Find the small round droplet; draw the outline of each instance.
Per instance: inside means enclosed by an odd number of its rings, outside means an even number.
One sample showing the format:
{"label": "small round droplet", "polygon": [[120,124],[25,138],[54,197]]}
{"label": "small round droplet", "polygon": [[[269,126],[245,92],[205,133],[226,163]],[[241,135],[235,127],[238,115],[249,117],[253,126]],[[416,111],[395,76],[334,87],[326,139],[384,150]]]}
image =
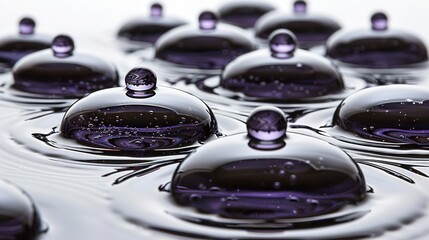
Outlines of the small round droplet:
{"label": "small round droplet", "polygon": [[293,6],[294,10],[294,13],[306,13],[307,11],[307,3],[305,1],[301,0],[296,0],[298,1],[295,1]]}
{"label": "small round droplet", "polygon": [[128,72],[128,73],[125,78],[126,86],[127,89],[133,91],[151,91],[155,89],[156,88],[157,78],[155,74],[150,70],[145,68],[135,68]]}
{"label": "small round droplet", "polygon": [[66,35],[58,35],[53,40],[51,48],[55,56],[60,57],[67,57],[72,55],[74,50],[74,42],[72,38]]}
{"label": "small round droplet", "polygon": [[36,25],[35,21],[31,18],[25,17],[26,18],[22,18],[19,23],[19,34],[24,35],[30,35],[34,34],[34,30]]}
{"label": "small round droplet", "polygon": [[213,30],[215,29],[217,24],[218,18],[213,12],[209,11],[203,11],[199,16],[199,26],[201,30]]}
{"label": "small round droplet", "polygon": [[284,137],[285,135],[287,124],[284,113],[279,109],[274,107],[266,106],[256,108],[247,120],[247,124],[248,136],[252,139],[260,141],[275,141],[280,139]]}
{"label": "small round droplet", "polygon": [[157,3],[154,3],[151,7],[150,12],[150,16],[153,17],[162,17],[163,12],[163,8],[161,4]]}
{"label": "small round droplet", "polygon": [[373,30],[378,31],[382,31],[387,30],[388,26],[388,20],[387,16],[383,13],[382,12],[378,12],[374,14],[373,14],[371,18],[372,28]]}
{"label": "small round droplet", "polygon": [[288,58],[292,56],[297,46],[297,42],[296,38],[294,34],[288,30],[284,29],[280,29],[275,31],[270,35],[269,46],[273,57],[280,58]]}

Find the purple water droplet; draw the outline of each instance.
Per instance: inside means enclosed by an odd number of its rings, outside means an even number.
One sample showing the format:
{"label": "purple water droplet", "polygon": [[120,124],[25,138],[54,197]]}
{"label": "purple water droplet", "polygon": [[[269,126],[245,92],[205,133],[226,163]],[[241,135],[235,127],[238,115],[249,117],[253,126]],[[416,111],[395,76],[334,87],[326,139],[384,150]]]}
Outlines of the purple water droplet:
{"label": "purple water droplet", "polygon": [[127,74],[125,78],[126,87],[128,90],[135,91],[152,91],[156,88],[157,78],[155,74],[150,70],[145,68],[135,68],[130,71]]}
{"label": "purple water droplet", "polygon": [[34,34],[35,29],[36,25],[35,21],[31,18],[25,17],[27,18],[22,18],[19,23],[19,34],[24,35],[30,35]]}
{"label": "purple water droplet", "polygon": [[218,18],[214,12],[208,11],[203,11],[199,16],[198,22],[199,20],[199,26],[201,30],[212,30],[216,29],[217,21],[218,23]]}
{"label": "purple water droplet", "polygon": [[74,42],[72,38],[66,35],[59,35],[55,37],[52,43],[51,48],[55,56],[60,57],[68,57],[72,55],[74,50]]}
{"label": "purple water droplet", "polygon": [[288,58],[292,56],[294,52],[297,47],[297,42],[296,38],[294,34],[288,30],[284,29],[280,29],[273,32],[270,37],[269,44],[270,49],[272,54],[272,56],[279,58]]}
{"label": "purple water droplet", "polygon": [[126,154],[168,154],[167,150],[178,151],[182,147],[188,146],[206,140],[217,132],[217,122],[210,108],[202,101],[194,96],[182,91],[166,87],[156,87],[156,75],[151,70],[143,68],[134,68],[126,76],[126,88],[118,87],[95,92],[76,102],[66,113],[61,124],[61,133],[64,137],[74,139],[79,142],[86,145],[122,151]]}
{"label": "purple water droplet", "polygon": [[346,98],[337,108],[333,118],[333,123],[338,126],[361,137],[376,141],[400,143],[411,144],[419,146],[429,146],[429,90],[420,86],[406,85],[391,85],[375,87],[359,91]]}
{"label": "purple water droplet", "polygon": [[253,1],[248,1],[244,2],[240,1],[231,1],[227,2],[220,7],[218,12],[219,12],[220,19],[224,22],[243,28],[252,28],[257,20],[262,16],[267,13],[276,9],[271,5],[269,3]]}
{"label": "purple water droplet", "polygon": [[[173,176],[171,187],[173,198],[180,205],[191,206],[202,212],[216,214],[230,218],[253,219],[271,219],[309,217],[333,212],[350,203],[356,203],[364,199],[366,195],[366,186],[364,177],[358,165],[341,149],[321,140],[299,134],[289,133],[285,139],[286,144],[274,149],[260,149],[250,146],[247,142],[254,140],[254,136],[265,140],[283,138],[278,134],[271,135],[267,138],[249,133],[229,136],[207,143],[188,156],[177,168]],[[280,110],[272,107],[265,112],[261,109],[249,118],[248,123],[255,123],[256,128],[262,128],[264,132],[284,130],[286,124]],[[318,167],[317,163],[322,156],[324,160],[324,168]],[[197,202],[189,199],[197,193],[199,197]],[[278,126],[273,129],[267,129],[266,126]],[[218,191],[210,191],[211,187],[216,187]],[[205,188],[201,189],[202,184]]]}
{"label": "purple water droplet", "polygon": [[269,106],[257,107],[249,117],[247,121],[247,128],[249,137],[255,140],[262,141],[275,141],[281,139],[285,136],[287,124],[284,113],[277,108]]}
{"label": "purple water droplet", "polygon": [[301,0],[296,0],[298,1],[295,1],[293,5],[294,13],[306,13],[307,11],[307,3],[305,1]]}
{"label": "purple water droplet", "polygon": [[150,16],[153,17],[162,17],[163,13],[163,9],[162,5],[158,3],[154,3],[154,5],[153,3],[150,9]]}
{"label": "purple water droplet", "polygon": [[374,14],[373,14],[371,18],[371,25],[373,30],[380,31],[384,31],[388,29],[388,20],[387,16],[383,13],[382,12],[378,12]]}

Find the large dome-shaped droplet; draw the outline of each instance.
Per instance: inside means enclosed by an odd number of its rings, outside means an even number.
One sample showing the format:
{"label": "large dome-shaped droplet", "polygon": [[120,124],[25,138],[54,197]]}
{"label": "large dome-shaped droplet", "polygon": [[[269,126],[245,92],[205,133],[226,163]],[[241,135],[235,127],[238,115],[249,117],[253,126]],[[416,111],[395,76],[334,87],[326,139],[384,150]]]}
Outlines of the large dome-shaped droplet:
{"label": "large dome-shaped droplet", "polygon": [[267,13],[275,9],[272,5],[262,1],[230,1],[232,2],[227,2],[220,7],[218,11],[220,18],[223,22],[244,28],[252,28],[257,20],[262,16]]}
{"label": "large dome-shaped droplet", "polygon": [[21,91],[25,92],[38,94],[46,98],[78,98],[95,91],[116,86],[118,85],[118,74],[116,68],[110,63],[98,57],[89,54],[78,52],[74,52],[74,42],[68,35],[58,35],[52,42],[51,50],[45,50],[34,53],[27,56],[22,59],[14,66],[13,71],[14,82],[13,87]]}
{"label": "large dome-shaped droplet", "polygon": [[261,49],[241,56],[236,59],[226,66],[221,76],[220,85],[223,89],[237,93],[237,95],[243,94],[249,97],[255,97],[259,100],[270,101],[293,102],[297,102],[301,100],[324,96],[341,92],[344,88],[343,79],[336,66],[329,60],[316,54],[303,50],[296,50],[296,38],[290,31],[282,29],[274,32],[271,36],[269,49]]}
{"label": "large dome-shaped droplet", "polygon": [[172,29],[186,24],[186,22],[180,19],[169,16],[164,14],[164,10],[162,5],[158,3],[151,4],[149,16],[141,16],[130,20],[123,25],[118,32],[118,37],[126,41],[130,41],[133,43],[145,43],[154,44],[160,36]]}
{"label": "large dome-shaped droplet", "polygon": [[372,29],[378,31],[383,31],[388,29],[388,20],[387,16],[384,13],[378,12],[374,14],[373,14],[371,18],[371,21]]}
{"label": "large dome-shaped droplet", "polygon": [[35,21],[31,18],[26,17],[26,18],[21,19],[19,23],[19,33],[23,35],[30,35],[34,34],[35,27],[36,25]]}
{"label": "large dome-shaped droplet", "polygon": [[156,86],[156,76],[151,70],[143,68],[134,68],[126,76],[126,87],[113,88],[95,92],[76,102],[67,112],[62,120],[61,129],[62,136],[73,139],[83,144],[122,152],[126,154],[168,154],[168,150],[177,151],[184,147],[188,147],[199,142],[206,140],[217,132],[217,122],[211,110],[203,101],[192,95],[182,91],[166,87]]}
{"label": "large dome-shaped droplet", "polygon": [[55,56],[60,57],[67,57],[72,55],[74,50],[74,42],[72,38],[66,35],[59,35],[55,37],[52,43],[51,48]]}
{"label": "large dome-shaped droplet", "polygon": [[269,40],[269,47],[273,56],[279,58],[287,58],[292,56],[294,51],[297,47],[297,41],[294,34],[287,30],[283,29],[282,30],[278,30],[272,33]]}
{"label": "large dome-shaped droplet", "polygon": [[[272,108],[256,109],[248,121],[248,127],[262,129],[263,135],[253,133],[232,135],[207,143],[188,156],[176,169],[171,184],[172,196],[178,204],[192,207],[203,213],[217,214],[229,218],[254,219],[274,219],[312,217],[336,211],[349,204],[357,203],[364,199],[366,192],[365,180],[361,171],[355,162],[342,150],[326,142],[310,137],[289,132],[286,137],[275,134],[265,134],[272,130],[276,131],[285,128],[285,123],[280,110]],[[276,148],[255,148],[250,143],[256,139],[261,141],[281,139],[286,143]]]}
{"label": "large dome-shaped droplet", "polygon": [[338,126],[363,138],[370,139],[376,141],[421,145],[429,145],[429,90],[423,87],[410,85],[391,85],[387,86],[380,86],[362,90],[346,98],[337,108],[333,118],[334,125]]}
{"label": "large dome-shaped droplet", "polygon": [[12,68],[17,61],[29,54],[45,49],[49,48],[51,46],[52,38],[48,36],[37,34],[35,33],[36,23],[32,18],[27,17],[20,19],[18,26],[18,35],[6,36],[0,39],[0,65],[4,65],[8,68]]}
{"label": "large dome-shaped droplet", "polygon": [[423,41],[416,36],[408,32],[393,29],[388,27],[388,17],[383,13],[379,12],[372,15],[371,20],[371,27],[363,30],[347,31],[341,31],[335,34],[327,41],[326,48],[326,55],[331,58],[343,63],[354,65],[358,67],[377,68],[386,68],[412,66],[413,64],[417,64],[427,62],[428,58],[428,54],[427,49]]}
{"label": "large dome-shaped droplet", "polygon": [[9,182],[0,179],[0,239],[21,240],[37,239],[37,237],[42,230],[42,224],[38,210],[26,192]]}
{"label": "large dome-shaped droplet", "polygon": [[179,27],[170,31],[165,34],[157,41],[155,46],[156,50],[155,54],[155,58],[161,60],[171,63],[176,64],[181,67],[205,69],[220,69],[237,57],[255,49],[255,44],[254,39],[250,37],[246,31],[240,28],[228,24],[218,23],[217,16],[213,12],[205,11],[200,14],[198,21],[198,27],[190,25]]}
{"label": "large dome-shaped droplet", "polygon": [[339,24],[334,20],[328,17],[307,12],[307,3],[299,0],[294,2],[293,7],[293,13],[288,13],[280,11],[273,11],[262,16],[255,24],[255,36],[263,41],[268,39],[273,32],[279,29],[287,29],[294,33],[298,41],[299,47],[307,49],[316,46],[323,45],[330,36],[341,28]]}

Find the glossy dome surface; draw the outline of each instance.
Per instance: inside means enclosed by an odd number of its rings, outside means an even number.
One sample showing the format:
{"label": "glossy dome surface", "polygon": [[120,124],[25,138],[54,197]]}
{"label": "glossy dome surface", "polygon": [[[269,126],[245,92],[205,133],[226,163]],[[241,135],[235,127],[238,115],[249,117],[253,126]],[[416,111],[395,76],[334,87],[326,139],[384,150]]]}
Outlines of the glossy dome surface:
{"label": "glossy dome surface", "polygon": [[[96,91],[101,89],[113,87],[118,85],[118,74],[115,67],[110,63],[95,56],[83,53],[73,53],[74,47],[66,46],[58,46],[59,42],[54,41],[52,45],[52,50],[45,50],[37,52],[27,56],[18,62],[13,69],[14,82],[13,87],[19,90],[26,92],[40,94],[50,98],[76,98],[84,96],[88,93]],[[60,44],[66,44],[65,42]]]}
{"label": "glossy dome surface", "polygon": [[50,48],[52,39],[51,37],[35,34],[35,29],[36,25],[34,20],[30,18],[22,18],[19,23],[18,30],[19,34],[14,36],[7,36],[0,39],[0,63],[1,63],[8,67],[13,67],[16,62],[25,56],[34,52],[45,49]]}
{"label": "glossy dome surface", "polygon": [[262,16],[267,13],[275,9],[272,5],[262,2],[237,1],[235,2],[229,2],[223,5],[219,9],[219,14],[220,18],[223,22],[237,26],[243,28],[252,28],[257,20]]}
{"label": "glossy dome surface", "polygon": [[213,29],[205,29],[200,20],[199,27],[189,25],[176,28],[168,32],[159,38],[155,46],[156,50],[155,58],[180,65],[184,67],[191,67],[205,69],[220,69],[237,57],[254,49],[255,45],[254,41],[244,30],[234,26],[220,23],[215,25]]}
{"label": "glossy dome surface", "polygon": [[384,68],[403,66],[425,62],[428,60],[428,56],[427,49],[423,41],[416,36],[407,32],[388,28],[388,17],[381,13],[375,13],[371,19],[371,29],[351,31],[353,32],[342,31],[335,34],[330,38],[326,45],[326,53],[328,57],[332,58],[344,63],[365,67]]}
{"label": "glossy dome surface", "polygon": [[216,214],[229,218],[258,219],[294,218],[315,216],[335,211],[348,204],[359,202],[365,197],[366,191],[365,181],[360,169],[348,155],[338,148],[323,141],[293,133],[287,133],[283,147],[269,150],[254,148],[249,144],[250,138],[245,134],[234,135],[226,137],[207,143],[188,156],[175,171],[172,182],[172,195],[178,204],[193,207],[202,212]]}
{"label": "glossy dome surface", "polygon": [[36,239],[38,234],[42,229],[42,223],[38,212],[33,202],[25,192],[14,185],[4,180],[0,180],[0,239],[21,240],[25,240]]}
{"label": "glossy dome surface", "polygon": [[299,12],[287,13],[279,11],[273,11],[261,17],[255,24],[255,36],[261,39],[268,39],[271,33],[278,29],[287,29],[293,32],[296,36],[300,47],[304,48],[308,48],[323,44],[330,36],[342,27],[334,20],[325,16],[316,15],[304,12]]}
{"label": "glossy dome surface", "polygon": [[118,32],[118,36],[132,41],[150,43],[154,44],[159,37],[166,32],[172,29],[187,24],[183,20],[163,15],[163,9],[161,5],[156,3],[151,6],[150,15],[146,17],[140,17],[129,21],[122,26]]}
{"label": "glossy dome surface", "polygon": [[[255,51],[241,56],[236,59],[227,65],[221,76],[220,86],[231,91],[241,93],[247,96],[261,98],[265,100],[290,101],[322,96],[341,91],[344,87],[343,79],[336,66],[329,60],[316,54],[303,50],[295,50],[293,44],[282,38],[278,38],[279,35],[284,36],[291,34],[288,30],[278,30],[273,33],[270,42],[270,49],[264,49]],[[275,40],[280,42],[275,44]]]}
{"label": "glossy dome surface", "polygon": [[345,99],[337,108],[333,118],[333,123],[338,126],[361,137],[377,141],[382,141],[398,143],[422,145],[429,145],[429,90],[423,87],[410,85],[391,85],[369,88],[355,93]]}
{"label": "glossy dome surface", "polygon": [[163,149],[171,149],[191,145],[199,141],[203,141],[217,132],[217,122],[212,112],[204,102],[192,95],[182,91],[166,87],[159,87],[148,89],[121,88],[119,87],[95,92],[78,101],[66,112],[61,125],[61,133],[64,137],[74,139],[81,143],[86,145],[111,149],[121,151],[151,152]]}

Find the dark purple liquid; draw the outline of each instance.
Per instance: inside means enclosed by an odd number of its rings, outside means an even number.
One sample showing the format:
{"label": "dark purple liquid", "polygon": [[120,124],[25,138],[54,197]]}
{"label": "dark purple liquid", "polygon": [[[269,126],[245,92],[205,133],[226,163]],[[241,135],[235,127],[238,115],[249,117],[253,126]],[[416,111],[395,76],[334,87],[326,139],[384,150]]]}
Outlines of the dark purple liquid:
{"label": "dark purple liquid", "polygon": [[332,212],[348,204],[359,202],[364,198],[366,191],[365,181],[359,168],[348,155],[339,149],[322,141],[300,135],[289,133],[285,139],[285,146],[276,150],[259,150],[249,146],[249,138],[245,135],[236,135],[211,142],[198,149],[184,160],[176,170],[172,183],[172,193],[176,202],[182,205],[191,206],[204,213],[212,213],[231,218],[256,219],[266,219],[308,217]]}
{"label": "dark purple liquid", "polygon": [[270,11],[274,10],[274,7],[266,3],[260,2],[230,2],[220,7],[219,12],[220,19],[224,22],[237,26],[244,28],[252,28],[257,20],[262,16]]}
{"label": "dark purple liquid", "polygon": [[269,50],[263,49],[242,56],[233,61],[227,66],[222,74],[220,86],[231,91],[245,94],[246,96],[262,98],[265,100],[272,100],[288,102],[297,101],[308,98],[322,96],[341,91],[344,87],[342,76],[334,65],[328,60],[314,54],[301,50],[297,50],[292,57],[284,59],[273,57]]}
{"label": "dark purple liquid", "polygon": [[0,239],[11,240],[25,240],[36,239],[36,236],[40,233],[42,226],[41,220],[38,212],[32,201],[27,194],[27,193],[8,182],[0,180]]}
{"label": "dark purple liquid", "polygon": [[258,38],[264,39],[268,39],[271,33],[278,29],[287,29],[293,32],[296,36],[300,47],[307,48],[323,44],[330,36],[341,28],[339,24],[332,19],[322,16],[302,13],[298,14],[290,14],[283,12],[272,12],[260,18],[255,25],[255,33]]}
{"label": "dark purple liquid", "polygon": [[363,90],[352,95],[347,98],[340,104],[335,113],[333,119],[334,124],[361,137],[378,141],[413,144],[424,146],[429,145],[429,91],[422,87],[407,85],[392,85],[390,86],[381,86]]}
{"label": "dark purple liquid", "polygon": [[187,67],[192,67],[204,69],[220,69],[237,57],[243,54],[254,50],[254,43],[252,39],[246,36],[247,34],[242,30],[236,27],[218,24],[215,30],[203,30],[190,26],[186,26],[175,29],[167,33],[160,38],[156,45],[156,58]]}
{"label": "dark purple liquid", "polygon": [[82,97],[89,93],[103,89],[113,87],[118,85],[118,74],[115,68],[109,63],[103,60],[87,54],[76,53],[70,56],[62,57],[58,57],[54,56],[51,50],[44,50],[26,57],[15,66],[13,70],[14,82],[13,87],[22,91],[32,93],[41,94],[49,98],[73,98]]}
{"label": "dark purple liquid", "polygon": [[18,36],[5,37],[0,40],[0,63],[4,64],[8,67],[13,67],[17,61],[27,55],[37,51],[45,49],[50,48],[51,43],[52,39],[48,36],[34,35],[16,35]]}
{"label": "dark purple liquid", "polygon": [[61,126],[61,133],[64,137],[74,139],[83,144],[91,146],[106,148],[119,151],[136,152],[153,152],[159,150],[159,154],[163,154],[161,150],[176,148],[193,144],[199,141],[203,141],[217,132],[217,122],[212,112],[205,103],[191,95],[178,90],[167,88],[157,88],[152,95],[144,96],[139,96],[121,88],[114,88],[91,94],[74,104],[68,111],[64,117]]}
{"label": "dark purple liquid", "polygon": [[350,32],[340,32],[332,36],[327,43],[327,49],[326,53],[328,57],[338,60],[342,62],[372,68],[388,68],[424,62],[428,60],[428,54],[425,44],[417,37],[407,32],[392,30],[379,31],[367,30]]}
{"label": "dark purple liquid", "polygon": [[151,43],[155,43],[158,38],[165,33],[170,30],[177,27],[184,25],[186,23],[183,21],[178,19],[166,17],[144,17],[136,19],[131,20],[123,25],[118,32],[118,36],[132,41]]}

